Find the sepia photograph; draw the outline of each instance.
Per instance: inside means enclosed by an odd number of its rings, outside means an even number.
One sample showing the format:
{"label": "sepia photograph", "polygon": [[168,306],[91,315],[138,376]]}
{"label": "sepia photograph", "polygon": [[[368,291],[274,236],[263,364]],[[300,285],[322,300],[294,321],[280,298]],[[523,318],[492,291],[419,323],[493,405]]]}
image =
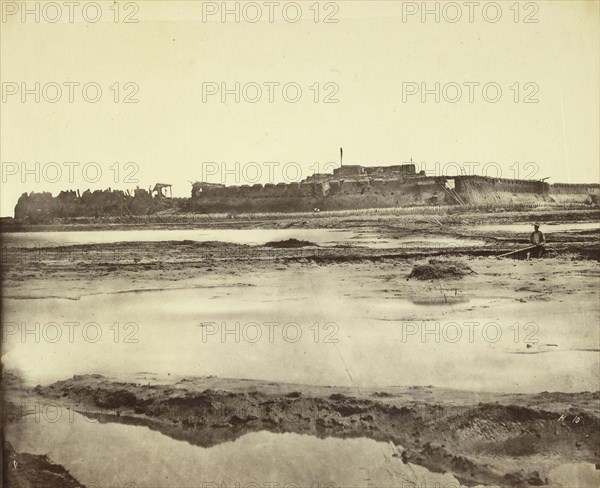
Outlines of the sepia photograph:
{"label": "sepia photograph", "polygon": [[0,242],[1,246],[0,487],[15,488],[594,488],[600,487],[600,0],[215,0],[0,0]]}

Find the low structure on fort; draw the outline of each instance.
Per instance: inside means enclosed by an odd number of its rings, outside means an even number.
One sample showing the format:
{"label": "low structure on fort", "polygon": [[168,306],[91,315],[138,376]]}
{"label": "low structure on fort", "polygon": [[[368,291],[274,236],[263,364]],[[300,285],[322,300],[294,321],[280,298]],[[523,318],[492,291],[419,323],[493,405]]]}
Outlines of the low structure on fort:
{"label": "low structure on fort", "polygon": [[234,186],[202,182],[193,183],[190,199],[175,199],[167,197],[166,190],[170,191],[171,185],[161,183],[156,185],[153,190],[137,189],[132,193],[109,189],[90,192],[63,191],[55,198],[49,193],[22,194],[15,208],[15,218],[35,222],[43,222],[53,218],[147,215],[169,210],[203,213],[238,212],[285,212],[323,210],[333,210],[442,205],[500,205],[541,203],[545,202],[598,204],[600,199],[600,184],[549,184],[543,181],[494,178],[470,175],[429,177],[422,172],[417,173],[414,163],[401,165],[369,167],[357,165],[349,165],[338,168],[331,174],[314,174],[301,182]]}

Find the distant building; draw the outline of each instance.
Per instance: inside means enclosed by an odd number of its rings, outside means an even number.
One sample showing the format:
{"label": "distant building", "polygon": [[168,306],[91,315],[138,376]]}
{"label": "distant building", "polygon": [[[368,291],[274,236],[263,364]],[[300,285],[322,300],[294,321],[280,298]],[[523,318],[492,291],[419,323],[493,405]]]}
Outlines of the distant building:
{"label": "distant building", "polygon": [[334,178],[351,178],[368,176],[377,177],[392,177],[396,178],[401,177],[408,177],[417,176],[415,164],[411,163],[388,166],[369,166],[367,167],[359,165],[345,165],[334,170]]}
{"label": "distant building", "polygon": [[415,164],[411,163],[406,164],[396,165],[390,166],[386,166],[364,167],[365,170],[368,175],[381,176],[389,175],[400,176],[416,176],[416,168]]}
{"label": "distant building", "polygon": [[338,178],[348,176],[359,176],[365,174],[365,168],[359,165],[345,165],[341,167],[334,169],[334,178]]}

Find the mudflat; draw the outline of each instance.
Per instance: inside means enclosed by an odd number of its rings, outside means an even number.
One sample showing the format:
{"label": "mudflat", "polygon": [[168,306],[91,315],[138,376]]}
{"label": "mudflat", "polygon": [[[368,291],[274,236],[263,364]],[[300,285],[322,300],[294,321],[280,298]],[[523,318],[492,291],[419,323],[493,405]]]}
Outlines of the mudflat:
{"label": "mudflat", "polygon": [[[24,422],[22,403],[56,404],[103,422],[139,425],[204,448],[234,441],[251,432],[292,433],[327,438],[365,438],[390,443],[391,470],[410,483],[406,465],[421,466],[434,473],[448,473],[464,486],[564,486],[561,468],[568,465],[591,466],[600,464],[599,289],[600,281],[598,211],[594,209],[493,213],[476,212],[447,215],[382,213],[358,220],[346,215],[213,220],[204,229],[344,229],[357,240],[317,242],[291,237],[255,244],[206,240],[131,241],[21,246],[5,234],[3,249],[4,331],[3,366],[10,423]],[[527,246],[531,220],[542,220],[549,251],[543,259],[513,260],[496,256]],[[100,327],[103,336],[95,342],[79,333],[91,319]],[[47,231],[91,230],[86,223],[42,228]],[[418,266],[434,269],[434,275],[414,275]],[[109,233],[113,226],[94,224],[94,230]],[[28,476],[39,472],[37,458]],[[194,230],[198,224],[187,222],[184,227]],[[66,322],[80,325],[69,330]]]}

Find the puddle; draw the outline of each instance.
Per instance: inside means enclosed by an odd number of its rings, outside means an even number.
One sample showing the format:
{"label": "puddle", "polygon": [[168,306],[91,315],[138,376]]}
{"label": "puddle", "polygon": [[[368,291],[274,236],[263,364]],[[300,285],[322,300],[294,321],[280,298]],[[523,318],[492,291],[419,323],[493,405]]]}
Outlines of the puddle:
{"label": "puddle", "polygon": [[442,486],[456,488],[461,486],[453,475],[434,473],[418,465],[404,464],[400,458],[402,448],[365,438],[346,439],[318,437],[288,433],[272,433],[264,431],[246,434],[234,440],[205,448],[172,438],[143,426],[114,423],[101,423],[68,410],[57,422],[37,422],[31,417],[25,417],[22,422],[6,425],[6,437],[18,452],[47,455],[52,462],[63,465],[77,480],[87,486],[133,486],[137,488],[228,487],[234,486],[332,488],[355,486],[376,486],[380,488],[396,488],[402,486]]}

